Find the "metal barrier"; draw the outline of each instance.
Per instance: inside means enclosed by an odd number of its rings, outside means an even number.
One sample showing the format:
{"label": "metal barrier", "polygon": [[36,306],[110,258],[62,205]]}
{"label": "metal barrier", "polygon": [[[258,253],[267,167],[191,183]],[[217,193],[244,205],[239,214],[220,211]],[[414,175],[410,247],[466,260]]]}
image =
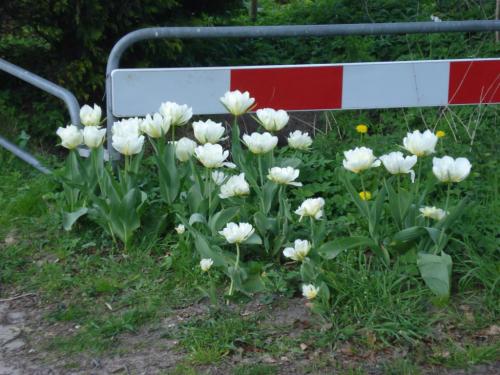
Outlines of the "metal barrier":
{"label": "metal barrier", "polygon": [[[154,39],[174,38],[191,39],[198,38],[202,39],[225,38],[262,38],[285,37],[315,37],[358,35],[416,34],[421,33],[466,32],[475,32],[496,31],[500,30],[500,21],[476,20],[472,21],[422,22],[394,23],[349,24],[339,25],[254,26],[241,27],[237,26],[231,27],[160,27],[140,29],[125,35],[115,44],[109,56],[106,71],[106,91],[107,129],[108,137],[111,137],[111,128],[115,119],[113,112],[111,73],[119,67],[121,57],[128,48],[139,41]],[[119,159],[119,155],[112,147],[108,141],[108,150],[110,157],[115,160]]]}
{"label": "metal barrier", "polygon": [[[59,98],[64,101],[69,112],[72,124],[79,126],[80,122],[79,113],[80,107],[76,98],[70,91],[20,67],[6,61],[0,58],[0,69],[50,94]],[[43,173],[50,173],[50,170],[43,166],[33,155],[17,146],[0,136],[0,145],[12,153],[38,170]]]}

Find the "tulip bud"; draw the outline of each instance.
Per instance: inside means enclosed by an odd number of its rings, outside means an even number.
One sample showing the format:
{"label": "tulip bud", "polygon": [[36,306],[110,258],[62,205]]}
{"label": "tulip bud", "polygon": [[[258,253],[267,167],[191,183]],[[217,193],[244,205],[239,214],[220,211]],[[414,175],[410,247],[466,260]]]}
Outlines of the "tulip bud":
{"label": "tulip bud", "polygon": [[98,127],[94,126],[88,126],[83,129],[83,141],[85,145],[91,149],[98,148],[103,144],[106,133],[106,129],[102,129]]}
{"label": "tulip bud", "polygon": [[251,224],[247,223],[239,223],[237,224],[230,221],[222,231],[218,233],[225,237],[226,241],[231,244],[236,243],[238,244],[243,242],[249,238],[253,234],[255,230]]}
{"label": "tulip bud", "polygon": [[308,134],[309,133],[302,133],[302,132],[298,130],[289,134],[289,136],[287,139],[289,147],[300,150],[308,150],[310,146],[311,146],[313,142],[311,138]]}
{"label": "tulip bud", "polygon": [[101,108],[96,104],[95,103],[93,108],[88,105],[84,105],[80,110],[80,119],[81,123],[85,126],[99,126],[100,124],[101,117],[102,113]]}
{"label": "tulip bud", "polygon": [[73,125],[69,125],[65,127],[59,127],[55,133],[61,138],[61,145],[69,150],[74,149],[80,145],[83,141],[83,135],[80,129]]}
{"label": "tulip bud", "polygon": [[184,162],[188,161],[190,158],[194,153],[196,146],[196,142],[188,138],[184,137],[176,142],[175,143],[175,150],[176,156],[179,161]]}
{"label": "tulip bud", "polygon": [[219,195],[220,198],[224,199],[237,196],[248,195],[250,192],[250,188],[249,184],[245,180],[245,174],[241,173],[240,175],[233,176],[229,178],[227,182],[220,187],[221,192]]}
{"label": "tulip bud", "polygon": [[267,131],[272,132],[276,132],[284,128],[287,124],[289,120],[288,114],[283,110],[279,110],[277,111],[273,109],[269,108],[265,108],[263,109],[259,109],[256,113],[259,120],[261,124]]}
{"label": "tulip bud", "polygon": [[171,126],[180,126],[184,125],[189,121],[193,114],[192,112],[192,108],[185,105],[180,105],[176,103],[167,101],[167,102],[161,104],[159,109],[159,113],[166,118],[169,118]]}
{"label": "tulip bud", "polygon": [[417,130],[412,133],[407,133],[407,136],[403,140],[403,145],[405,149],[414,155],[419,157],[424,156],[431,154],[435,152],[435,148],[438,140],[438,137],[429,130],[427,130],[423,133]]}
{"label": "tulip bud", "polygon": [[380,160],[377,160],[373,153],[371,149],[364,147],[356,147],[355,149],[344,152],[345,159],[343,161],[343,167],[355,173],[358,173],[364,170],[374,167],[380,166]]}
{"label": "tulip bud", "polygon": [[212,266],[213,264],[213,260],[209,258],[205,259],[202,259],[200,262],[200,266],[203,272],[207,272]]}
{"label": "tulip bud", "polygon": [[224,133],[225,129],[222,125],[222,123],[216,123],[210,119],[206,121],[197,121],[192,123],[195,138],[201,143],[200,144],[210,143],[214,144],[220,141]]}
{"label": "tulip bud", "polygon": [[250,110],[250,107],[254,104],[255,100],[254,98],[250,98],[250,95],[248,91],[242,93],[238,90],[234,91],[226,92],[224,96],[220,98],[221,102],[228,111],[233,115],[238,116],[243,114]]}
{"label": "tulip bud", "polygon": [[278,142],[278,137],[274,136],[267,132],[262,134],[255,132],[250,135],[243,135],[243,140],[251,152],[255,154],[264,154],[270,151],[275,148]]}
{"label": "tulip bud", "polygon": [[319,288],[311,284],[305,284],[302,286],[302,290],[303,296],[310,300],[314,299],[317,295],[319,291]]}
{"label": "tulip bud", "polygon": [[300,171],[291,167],[279,168],[281,167],[274,167],[270,169],[267,178],[277,184],[289,185],[298,186],[302,186],[302,183],[298,182],[295,182],[299,175]]}

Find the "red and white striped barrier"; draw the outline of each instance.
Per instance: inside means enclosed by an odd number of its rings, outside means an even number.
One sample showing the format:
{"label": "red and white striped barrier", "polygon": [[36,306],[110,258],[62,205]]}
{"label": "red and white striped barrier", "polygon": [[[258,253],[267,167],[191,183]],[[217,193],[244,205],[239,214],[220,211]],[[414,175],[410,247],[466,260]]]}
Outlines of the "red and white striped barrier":
{"label": "red and white striped barrier", "polygon": [[192,106],[194,114],[219,114],[227,112],[218,100],[228,90],[248,91],[256,100],[256,109],[268,107],[290,111],[313,110],[364,109],[500,103],[500,59],[469,59],[465,60],[444,60],[308,65],[197,68],[133,69],[119,69],[112,72],[112,94],[113,114],[118,117],[140,116],[157,111],[161,102],[172,101]]}

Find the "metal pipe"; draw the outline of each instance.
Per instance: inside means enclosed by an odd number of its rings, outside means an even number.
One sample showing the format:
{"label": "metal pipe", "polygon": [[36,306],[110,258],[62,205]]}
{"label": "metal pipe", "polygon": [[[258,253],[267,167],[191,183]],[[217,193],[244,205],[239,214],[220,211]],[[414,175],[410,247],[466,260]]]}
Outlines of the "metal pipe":
{"label": "metal pipe", "polygon": [[[64,88],[22,68],[5,60],[0,58],[0,69],[46,92],[63,100],[69,112],[72,124],[80,127],[80,120],[79,113],[80,107],[76,98],[71,92]],[[0,145],[15,155],[41,172],[46,174],[51,173],[50,170],[45,167],[31,154],[0,136]]]}
{"label": "metal pipe", "polygon": [[13,144],[4,138],[0,136],[0,146],[4,148],[12,153],[41,172],[45,174],[49,174],[52,172],[48,168],[44,167],[33,155],[17,146]]}
{"label": "metal pipe", "polygon": [[[315,37],[354,35],[379,35],[433,33],[454,32],[480,32],[500,30],[500,21],[494,20],[474,20],[468,21],[424,22],[384,23],[354,24],[324,25],[295,25],[273,26],[241,26],[219,27],[157,27],[140,29],[129,33],[124,36],[114,45],[108,58],[106,73],[107,132],[108,140],[111,135],[111,128],[115,119],[112,110],[111,83],[111,72],[118,68],[122,54],[132,45],[140,41],[151,39],[170,38],[180,38],[185,39],[200,38],[204,39],[213,38],[261,38],[284,37]],[[112,159],[118,159],[119,155],[111,146],[111,142],[107,142],[109,154]]]}
{"label": "metal pipe", "polygon": [[64,88],[35,74],[28,71],[3,59],[0,58],[0,69],[20,79],[33,85],[50,94],[59,98],[64,101],[69,112],[72,125],[80,126],[79,112],[80,108],[79,104],[75,96],[71,92]]}

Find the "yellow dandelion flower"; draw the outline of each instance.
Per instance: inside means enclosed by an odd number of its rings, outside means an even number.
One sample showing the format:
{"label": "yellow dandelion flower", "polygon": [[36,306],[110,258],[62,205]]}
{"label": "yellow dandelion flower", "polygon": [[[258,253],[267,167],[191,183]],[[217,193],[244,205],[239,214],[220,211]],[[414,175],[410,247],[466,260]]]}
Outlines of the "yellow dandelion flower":
{"label": "yellow dandelion flower", "polygon": [[439,138],[445,137],[446,133],[444,131],[440,130],[439,129],[436,133],[436,136]]}
{"label": "yellow dandelion flower", "polygon": [[356,132],[363,134],[367,133],[368,129],[368,126],[364,124],[360,124],[356,126]]}
{"label": "yellow dandelion flower", "polygon": [[372,196],[372,194],[368,191],[363,191],[359,192],[359,195],[361,199],[365,201],[370,200],[371,200]]}

